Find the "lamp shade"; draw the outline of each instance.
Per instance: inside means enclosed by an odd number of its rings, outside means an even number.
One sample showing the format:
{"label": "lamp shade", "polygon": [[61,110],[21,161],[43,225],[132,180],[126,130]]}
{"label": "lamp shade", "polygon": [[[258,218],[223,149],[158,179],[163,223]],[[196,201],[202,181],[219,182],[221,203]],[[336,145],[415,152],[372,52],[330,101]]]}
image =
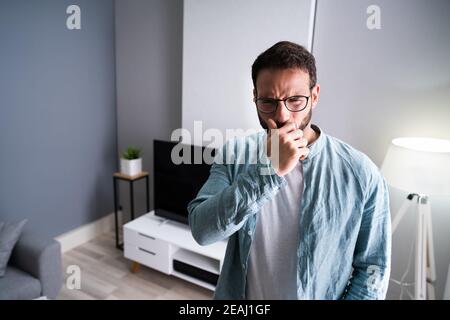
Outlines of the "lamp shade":
{"label": "lamp shade", "polygon": [[389,185],[408,192],[429,195],[446,195],[450,196],[450,140],[437,139],[431,138],[409,138],[397,138],[393,140],[388,150],[382,165],[381,171]]}

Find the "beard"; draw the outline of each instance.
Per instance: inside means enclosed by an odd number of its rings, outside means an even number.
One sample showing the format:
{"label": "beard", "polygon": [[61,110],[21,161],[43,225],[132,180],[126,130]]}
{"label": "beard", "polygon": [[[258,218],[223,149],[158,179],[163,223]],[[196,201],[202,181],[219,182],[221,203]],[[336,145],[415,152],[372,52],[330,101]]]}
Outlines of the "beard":
{"label": "beard", "polygon": [[[312,116],[312,109],[311,107],[308,113],[304,119],[303,119],[299,125],[297,122],[298,128],[299,129],[303,131],[309,124],[310,124]],[[258,116],[260,124],[266,131],[268,131],[268,127],[264,120],[261,118],[259,113],[258,112]],[[282,127],[285,123],[280,123],[274,120],[276,124],[278,129]]]}

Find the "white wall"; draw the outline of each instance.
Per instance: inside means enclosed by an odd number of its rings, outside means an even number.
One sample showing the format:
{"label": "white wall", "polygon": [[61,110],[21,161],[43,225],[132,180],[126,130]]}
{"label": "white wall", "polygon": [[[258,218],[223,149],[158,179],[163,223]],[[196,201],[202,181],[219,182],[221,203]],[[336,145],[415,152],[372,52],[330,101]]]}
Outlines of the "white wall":
{"label": "white wall", "polygon": [[[406,0],[348,0],[342,1],[318,0],[314,47],[318,73],[318,81],[321,85],[321,95],[313,119],[327,133],[342,139],[368,155],[377,165],[381,165],[390,142],[393,138],[401,136],[426,136],[450,139],[450,43],[448,39],[450,32],[450,2],[446,0],[414,1]],[[442,299],[450,257],[450,197],[431,197],[437,271],[436,296]],[[411,245],[414,241],[415,215],[412,209],[406,216],[393,237],[392,276],[398,280],[406,269]],[[381,30],[369,30],[366,25],[367,7],[375,3],[381,7]],[[407,193],[391,188],[390,194],[392,216],[396,214]],[[399,297],[399,287],[391,282],[388,298],[395,299]],[[413,281],[414,263],[406,281]]]}
{"label": "white wall", "polygon": [[[258,54],[277,42],[283,40],[290,40],[307,46],[309,33],[310,0],[287,0],[283,1],[267,0],[185,0],[184,5],[183,66],[182,127],[193,133],[194,121],[202,121],[203,130],[210,128],[217,128],[225,135],[227,129],[260,129],[256,111],[252,99],[251,66]],[[202,144],[198,134],[192,142],[198,145]]]}

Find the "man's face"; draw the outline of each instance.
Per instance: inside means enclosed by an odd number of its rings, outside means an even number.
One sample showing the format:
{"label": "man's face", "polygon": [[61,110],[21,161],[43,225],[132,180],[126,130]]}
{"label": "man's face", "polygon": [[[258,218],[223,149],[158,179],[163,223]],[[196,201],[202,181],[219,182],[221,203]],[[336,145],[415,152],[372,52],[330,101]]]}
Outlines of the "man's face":
{"label": "man's face", "polygon": [[288,97],[301,95],[304,96],[310,96],[307,106],[304,110],[297,112],[291,112],[285,107],[284,103],[280,101],[275,112],[269,113],[261,113],[258,109],[258,115],[261,126],[267,130],[266,119],[271,118],[277,124],[278,128],[282,127],[288,121],[296,123],[298,128],[302,130],[310,126],[312,114],[312,110],[317,105],[320,88],[318,84],[310,90],[309,85],[309,77],[308,73],[298,68],[291,69],[264,69],[259,72],[257,79],[256,86],[253,93],[255,99],[260,98],[265,98],[284,99]]}

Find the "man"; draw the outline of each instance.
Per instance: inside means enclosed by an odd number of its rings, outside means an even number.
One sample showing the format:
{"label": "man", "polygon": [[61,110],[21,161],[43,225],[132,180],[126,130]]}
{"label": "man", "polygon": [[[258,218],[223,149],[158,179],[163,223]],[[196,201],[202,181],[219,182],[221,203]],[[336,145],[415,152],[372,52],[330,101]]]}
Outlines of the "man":
{"label": "man", "polygon": [[[284,41],[276,44],[258,56],[252,67],[253,95],[260,123],[267,132],[263,132],[230,141],[219,153],[211,169],[209,178],[196,197],[188,206],[189,221],[194,238],[202,245],[229,239],[224,263],[215,293],[215,299],[385,299],[390,272],[391,233],[388,188],[378,169],[365,155],[337,139],[325,134],[319,127],[311,124],[312,112],[319,100],[320,86],[316,82],[315,58],[303,46]],[[264,143],[266,161],[252,162],[247,159],[260,149]]]}

